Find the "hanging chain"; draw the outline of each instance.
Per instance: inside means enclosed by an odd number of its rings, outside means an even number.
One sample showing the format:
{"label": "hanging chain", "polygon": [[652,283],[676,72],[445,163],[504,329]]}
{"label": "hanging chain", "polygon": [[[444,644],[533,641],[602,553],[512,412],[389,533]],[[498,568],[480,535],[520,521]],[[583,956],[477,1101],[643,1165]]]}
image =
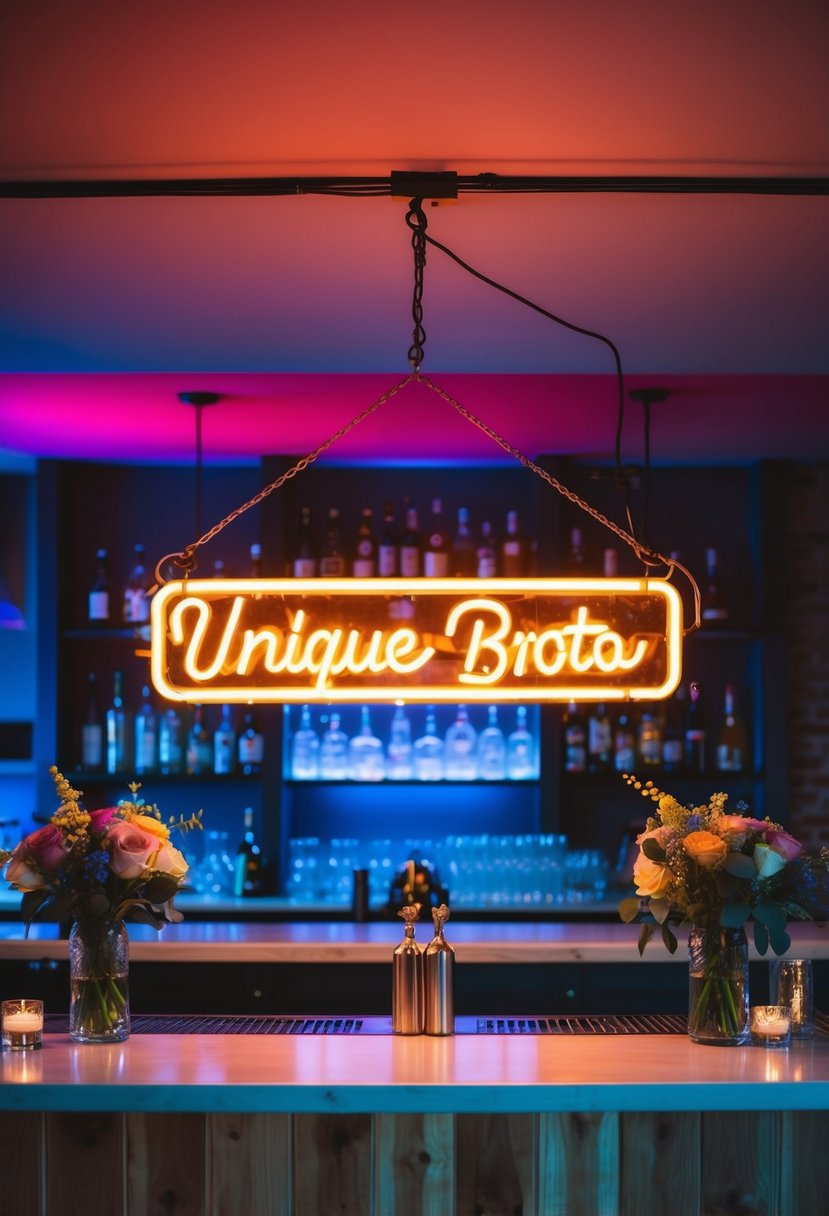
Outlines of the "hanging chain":
{"label": "hanging chain", "polygon": [[408,351],[408,360],[414,372],[419,372],[424,356],[424,347],[426,335],[422,322],[423,318],[423,308],[422,303],[426,257],[426,239],[427,219],[422,204],[422,199],[412,199],[406,217],[406,222],[412,232],[411,241],[413,256],[414,279],[412,305],[412,316],[414,324],[412,343]]}

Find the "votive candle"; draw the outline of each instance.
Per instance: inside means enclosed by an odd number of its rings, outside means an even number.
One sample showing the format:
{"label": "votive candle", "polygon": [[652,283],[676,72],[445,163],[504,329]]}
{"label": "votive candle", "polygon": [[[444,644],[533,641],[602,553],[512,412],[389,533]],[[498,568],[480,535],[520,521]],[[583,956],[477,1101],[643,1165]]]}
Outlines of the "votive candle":
{"label": "votive candle", "polygon": [[39,1049],[42,1045],[42,1034],[44,1021],[43,1002],[39,1000],[16,999],[2,1001],[2,1047],[9,1050],[26,1050]]}
{"label": "votive candle", "polygon": [[754,1045],[769,1048],[789,1047],[791,1039],[792,1018],[791,1009],[785,1006],[770,1005],[766,1006],[753,1006],[750,1010],[750,1022],[751,1040]]}

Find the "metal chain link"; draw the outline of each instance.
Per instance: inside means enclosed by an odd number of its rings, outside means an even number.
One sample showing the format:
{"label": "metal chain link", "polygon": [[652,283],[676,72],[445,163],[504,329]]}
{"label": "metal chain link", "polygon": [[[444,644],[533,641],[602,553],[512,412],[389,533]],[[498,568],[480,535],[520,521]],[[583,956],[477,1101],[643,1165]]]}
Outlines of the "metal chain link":
{"label": "metal chain link", "polygon": [[414,264],[414,278],[412,308],[412,317],[414,322],[413,341],[408,351],[409,362],[415,372],[419,372],[424,356],[424,346],[426,339],[426,333],[422,323],[423,319],[423,307],[422,302],[424,282],[424,270],[426,262],[426,240],[427,218],[422,206],[422,199],[412,199],[405,220],[412,232],[411,240]]}

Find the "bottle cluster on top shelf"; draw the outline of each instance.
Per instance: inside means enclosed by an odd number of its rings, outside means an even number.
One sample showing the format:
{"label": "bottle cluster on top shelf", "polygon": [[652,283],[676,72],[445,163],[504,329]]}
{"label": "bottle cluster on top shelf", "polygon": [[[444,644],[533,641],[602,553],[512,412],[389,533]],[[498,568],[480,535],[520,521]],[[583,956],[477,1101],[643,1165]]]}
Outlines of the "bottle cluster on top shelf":
{"label": "bottle cluster on top shelf", "polygon": [[121,587],[119,596],[111,574],[109,552],[102,548],[96,552],[97,571],[89,592],[87,604],[87,623],[97,627],[110,627],[144,625],[150,620],[150,601],[148,593],[152,585],[152,578],[146,566],[145,549],[143,544],[134,544],[131,568]]}
{"label": "bottle cluster on top shelf", "polygon": [[303,507],[289,565],[290,574],[298,578],[327,577],[393,578],[440,577],[521,577],[535,573],[535,543],[523,532],[518,511],[508,510],[501,534],[491,520],[485,519],[473,530],[468,507],[460,506],[454,526],[446,519],[441,498],[433,498],[427,520],[407,499],[399,515],[393,503],[386,502],[379,527],[375,526],[374,508],[363,506],[355,536],[345,536],[338,507],[329,507],[321,535],[317,533],[310,506]]}
{"label": "bottle cluster on top shelf", "polygon": [[341,712],[326,708],[315,727],[309,705],[300,708],[298,729],[285,732],[289,740],[286,762],[287,776],[300,781],[346,780],[364,782],[388,780],[413,781],[535,780],[539,771],[537,734],[530,729],[527,709],[521,705],[511,712],[491,705],[475,725],[466,706],[458,705],[453,722],[443,731],[438,729],[435,707],[418,710],[414,725],[410,708],[400,705],[393,710],[385,739],[376,734],[372,724],[372,711],[366,704],[359,709],[359,727],[350,735],[343,729]]}
{"label": "bottle cluster on top shelf", "polygon": [[562,728],[563,769],[570,774],[622,772],[640,772],[658,768],[664,772],[700,775],[710,772],[746,772],[752,768],[748,732],[737,710],[735,692],[731,685],[724,687],[723,708],[718,718],[710,724],[701,687],[697,682],[679,688],[673,698],[663,702],[637,704],[625,703],[610,709],[604,703],[582,708],[571,702],[564,713]]}
{"label": "bottle cluster on top shelf", "polygon": [[125,701],[123,672],[115,671],[112,698],[106,710],[100,710],[96,673],[89,673],[86,707],[82,724],[80,766],[86,772],[142,776],[151,772],[166,775],[255,775],[261,772],[264,753],[264,737],[251,710],[238,714],[228,705],[215,710],[198,705],[191,708],[166,703],[158,709],[146,684],[134,706]]}

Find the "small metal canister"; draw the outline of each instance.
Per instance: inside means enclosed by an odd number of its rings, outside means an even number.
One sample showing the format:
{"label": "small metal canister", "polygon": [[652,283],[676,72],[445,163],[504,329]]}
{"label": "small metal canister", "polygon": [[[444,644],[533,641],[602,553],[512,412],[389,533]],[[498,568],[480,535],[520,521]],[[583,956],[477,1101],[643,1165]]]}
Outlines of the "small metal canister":
{"label": "small metal canister", "polygon": [[415,924],[422,905],[416,903],[402,907],[398,914],[405,922],[405,936],[393,952],[392,1019],[392,1029],[395,1034],[414,1035],[423,1033],[424,1010],[423,954],[414,937]]}
{"label": "small metal canister", "polygon": [[425,1006],[425,1032],[432,1035],[454,1035],[454,969],[455,955],[452,946],[447,943],[444,937],[444,926],[449,917],[449,908],[443,903],[439,908],[431,909],[436,936],[426,948],[424,956]]}

